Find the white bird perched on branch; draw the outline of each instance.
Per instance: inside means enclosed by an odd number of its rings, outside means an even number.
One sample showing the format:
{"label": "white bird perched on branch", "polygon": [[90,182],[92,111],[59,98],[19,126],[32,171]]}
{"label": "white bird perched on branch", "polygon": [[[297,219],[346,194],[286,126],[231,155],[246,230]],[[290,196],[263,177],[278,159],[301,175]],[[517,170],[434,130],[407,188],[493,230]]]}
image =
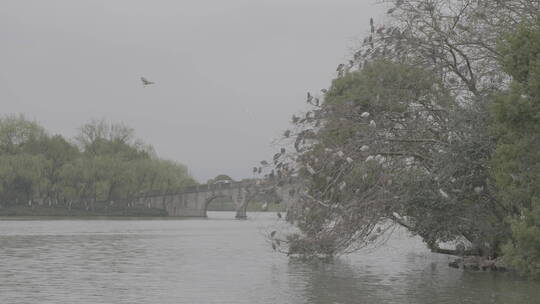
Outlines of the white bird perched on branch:
{"label": "white bird perched on branch", "polygon": [[145,86],[155,84],[155,82],[150,81],[145,78],[146,77],[142,77],[140,78],[143,84],[143,86]]}
{"label": "white bird perched on branch", "polygon": [[449,198],[449,196],[444,190],[440,189],[439,188],[439,192],[441,195],[442,196],[447,199]]}

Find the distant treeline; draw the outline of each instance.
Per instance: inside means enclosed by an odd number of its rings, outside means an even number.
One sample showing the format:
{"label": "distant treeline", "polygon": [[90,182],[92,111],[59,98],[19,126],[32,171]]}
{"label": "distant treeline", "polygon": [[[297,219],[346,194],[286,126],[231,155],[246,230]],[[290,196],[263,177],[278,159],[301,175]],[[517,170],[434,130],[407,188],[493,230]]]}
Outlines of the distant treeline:
{"label": "distant treeline", "polygon": [[132,199],[153,192],[167,193],[175,191],[183,187],[196,184],[195,180],[189,176],[186,166],[175,162],[158,158],[152,147],[137,140],[133,129],[121,123],[110,123],[103,120],[90,122],[80,127],[77,136],[72,140],[68,140],[60,135],[51,135],[42,126],[21,116],[6,115],[0,118],[0,205],[3,209],[40,206],[81,209],[91,211],[98,205],[116,206],[114,208],[128,208]]}

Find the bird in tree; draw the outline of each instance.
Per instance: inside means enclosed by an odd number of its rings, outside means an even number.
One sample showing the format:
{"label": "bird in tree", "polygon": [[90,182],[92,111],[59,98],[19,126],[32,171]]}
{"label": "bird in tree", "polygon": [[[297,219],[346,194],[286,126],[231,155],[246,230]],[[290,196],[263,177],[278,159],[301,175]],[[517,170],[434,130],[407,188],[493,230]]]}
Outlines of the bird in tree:
{"label": "bird in tree", "polygon": [[143,84],[143,86],[145,86],[155,84],[155,82],[150,81],[145,78],[146,77],[142,77],[140,78]]}
{"label": "bird in tree", "polygon": [[312,99],[313,101],[313,96],[309,93],[311,92],[307,92],[307,102],[310,103],[311,103]]}

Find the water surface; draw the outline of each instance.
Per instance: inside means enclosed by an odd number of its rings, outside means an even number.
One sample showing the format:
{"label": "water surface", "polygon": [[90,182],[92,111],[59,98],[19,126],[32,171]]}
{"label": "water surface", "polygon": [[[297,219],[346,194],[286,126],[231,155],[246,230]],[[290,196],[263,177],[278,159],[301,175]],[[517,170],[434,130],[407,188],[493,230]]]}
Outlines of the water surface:
{"label": "water surface", "polygon": [[234,212],[209,212],[209,219],[93,219],[4,219],[0,221],[0,303],[108,303],[205,303],[269,303],[517,303],[540,303],[540,284],[517,279],[514,275],[498,273],[466,272],[447,267],[449,257],[430,253],[420,241],[403,231],[397,231],[383,247],[337,259],[330,263],[313,262],[309,263],[289,259],[273,251],[264,236],[277,221],[274,213],[250,213],[248,221],[234,220]]}

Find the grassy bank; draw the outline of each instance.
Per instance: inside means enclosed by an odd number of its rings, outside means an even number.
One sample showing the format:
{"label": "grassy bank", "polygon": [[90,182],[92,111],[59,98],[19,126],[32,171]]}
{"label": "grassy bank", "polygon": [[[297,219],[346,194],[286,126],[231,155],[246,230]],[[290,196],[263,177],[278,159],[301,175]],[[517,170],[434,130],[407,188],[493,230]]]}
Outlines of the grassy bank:
{"label": "grassy bank", "polygon": [[126,208],[96,208],[92,210],[88,210],[77,208],[68,209],[64,207],[28,206],[4,206],[0,208],[0,216],[72,216],[76,217],[85,216],[101,216],[124,217],[122,216],[131,217],[146,217],[167,216],[165,210],[153,208],[134,207]]}
{"label": "grassy bank", "polygon": [[[96,203],[92,209],[88,210],[78,206],[70,209],[65,206],[41,206],[37,205],[31,206],[14,205],[10,206],[0,206],[0,217],[13,216],[61,216],[73,217],[96,216],[125,217],[163,217],[168,216],[165,210],[156,208],[134,207],[110,206],[106,204]],[[236,211],[235,203],[231,202],[213,202],[208,207],[208,211]],[[248,203],[247,212],[258,212],[263,211],[262,203],[256,202]],[[271,212],[284,211],[285,206],[278,204],[268,204],[267,211]]]}

